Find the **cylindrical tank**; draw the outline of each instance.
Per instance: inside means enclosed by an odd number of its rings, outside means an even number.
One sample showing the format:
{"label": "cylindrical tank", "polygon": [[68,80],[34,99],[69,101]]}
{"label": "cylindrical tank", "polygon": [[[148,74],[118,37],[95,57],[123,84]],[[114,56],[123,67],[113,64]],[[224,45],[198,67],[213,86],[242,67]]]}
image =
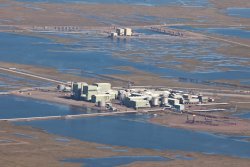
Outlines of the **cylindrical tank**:
{"label": "cylindrical tank", "polygon": [[151,101],[152,100],[152,96],[148,96],[146,99],[146,100]]}
{"label": "cylindrical tank", "polygon": [[170,93],[165,93],[164,92],[163,97],[169,97]]}
{"label": "cylindrical tank", "polygon": [[152,100],[152,106],[159,106],[159,98],[157,97],[153,97]]}
{"label": "cylindrical tank", "polygon": [[65,89],[65,85],[61,84],[60,83],[57,87],[57,88],[59,91],[63,91]]}
{"label": "cylindrical tank", "polygon": [[62,90],[65,92],[71,92],[71,87],[67,86],[64,86],[66,87]]}
{"label": "cylindrical tank", "polygon": [[119,90],[118,93],[118,100],[122,101],[124,99],[125,95],[125,91],[123,90]]}
{"label": "cylindrical tank", "polygon": [[168,104],[168,97],[162,97],[162,103],[163,105]]}
{"label": "cylindrical tank", "polygon": [[105,101],[98,101],[98,107],[105,107],[106,104]]}
{"label": "cylindrical tank", "polygon": [[123,92],[119,92],[118,95],[118,100],[123,101],[123,100],[125,97],[125,93]]}

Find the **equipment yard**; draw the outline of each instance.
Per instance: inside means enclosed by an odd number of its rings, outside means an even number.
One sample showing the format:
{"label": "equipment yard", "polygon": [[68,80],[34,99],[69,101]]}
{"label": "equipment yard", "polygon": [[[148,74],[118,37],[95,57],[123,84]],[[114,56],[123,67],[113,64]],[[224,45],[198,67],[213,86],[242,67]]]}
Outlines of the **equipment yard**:
{"label": "equipment yard", "polygon": [[31,167],[35,166],[68,167],[84,166],[91,167],[161,167],[166,166],[177,167],[181,166],[204,167],[249,167],[250,161],[250,7],[249,0],[183,0],[177,1],[161,0],[72,0],[0,0],[0,165],[4,167]]}

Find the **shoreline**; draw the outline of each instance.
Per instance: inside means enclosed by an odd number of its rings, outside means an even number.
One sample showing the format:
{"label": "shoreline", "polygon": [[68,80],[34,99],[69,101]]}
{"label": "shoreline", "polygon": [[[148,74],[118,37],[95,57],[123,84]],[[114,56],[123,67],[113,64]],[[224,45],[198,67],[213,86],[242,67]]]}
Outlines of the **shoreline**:
{"label": "shoreline", "polygon": [[[168,158],[172,161],[157,162],[153,161],[141,162],[137,161],[123,165],[127,167],[152,166],[162,167],[169,166],[173,166],[177,167],[192,164],[193,167],[199,167],[201,161],[211,162],[204,164],[204,167],[217,166],[226,167],[232,163],[237,163],[241,167],[248,167],[250,160],[249,158],[244,158],[222,155],[212,155],[196,152],[189,152],[174,150],[167,150],[159,151],[150,149],[136,148],[132,148],[120,146],[109,145],[78,140],[73,138],[56,135],[46,132],[40,129],[27,126],[17,126],[4,122],[0,122],[1,127],[0,136],[1,139],[8,139],[12,141],[11,143],[1,143],[0,146],[1,150],[5,150],[5,154],[1,154],[1,163],[11,167],[12,166],[20,165],[28,167],[32,167],[36,164],[40,164],[42,166],[46,166],[49,164],[56,167],[76,167],[80,166],[84,163],[66,163],[62,164],[62,159],[69,158],[100,158],[122,156],[158,156]],[[68,142],[60,142],[59,139],[64,139]],[[21,137],[24,136],[31,136],[31,138]],[[118,150],[120,150],[127,150],[124,152]]]}
{"label": "shoreline", "polygon": [[[189,123],[187,120],[187,113],[181,114],[182,115],[178,115],[171,113],[167,113],[169,114],[161,115],[158,117],[150,119],[149,122],[163,126],[190,130],[204,132],[221,134],[233,136],[249,136],[250,139],[250,120],[233,117],[229,116],[229,117],[220,116],[212,114],[207,114],[207,123],[204,119],[204,116],[200,116],[197,112],[196,117],[194,122],[192,122],[192,115],[189,115]],[[210,119],[208,118],[211,117]]]}
{"label": "shoreline", "polygon": [[[187,123],[187,116],[191,121],[193,113],[185,113],[181,114],[171,113],[164,111],[160,111],[155,112],[156,117],[150,119],[148,122],[158,124],[162,126],[166,126],[171,127],[191,130],[207,132],[241,136],[250,136],[250,120],[229,116],[225,116],[227,112],[222,114],[218,113],[213,113],[205,114],[197,112],[195,120],[196,119],[194,123]],[[16,92],[12,92],[10,95],[27,98],[46,101],[49,102],[78,107],[90,108],[94,110],[98,110],[104,113],[109,110],[102,110],[93,103],[82,101],[77,101],[69,98],[69,94],[67,94],[50,90],[51,91],[32,90],[34,91],[21,92],[23,93]],[[117,108],[121,114],[123,111],[125,115],[128,110],[128,113],[132,112],[135,113],[149,113],[144,110],[136,110],[123,106],[116,104],[112,105]]]}
{"label": "shoreline", "polygon": [[[27,91],[19,93],[19,91],[14,91],[9,94],[10,95],[12,95],[20,97],[29,98],[37,100],[41,100],[45,101],[59,104],[72,106],[77,107],[90,108],[94,110],[103,111],[107,111],[107,110],[96,106],[96,104],[94,103],[89,102],[85,101],[78,101],[70,98],[70,93],[58,92],[54,90],[49,87],[47,90],[49,91],[43,90],[35,90]],[[131,108],[127,108],[127,107],[116,104],[113,104],[113,106],[120,110],[127,111],[137,111]]]}

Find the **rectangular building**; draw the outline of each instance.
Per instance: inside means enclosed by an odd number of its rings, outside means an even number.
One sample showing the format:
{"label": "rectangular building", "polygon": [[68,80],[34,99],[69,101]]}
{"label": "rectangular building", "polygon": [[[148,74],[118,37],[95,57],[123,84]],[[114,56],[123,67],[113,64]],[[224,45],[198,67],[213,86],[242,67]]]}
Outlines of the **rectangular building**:
{"label": "rectangular building", "polygon": [[96,86],[99,92],[106,92],[110,90],[111,90],[111,84],[109,83],[95,83],[92,85]]}
{"label": "rectangular building", "polygon": [[83,89],[83,94],[85,95],[85,99],[83,100],[90,101],[92,97],[92,95],[97,95],[98,93],[98,87],[95,85],[86,85],[88,86],[84,86]]}
{"label": "rectangular building", "polygon": [[111,96],[108,94],[98,94],[96,95],[92,95],[91,100],[92,103],[104,102],[107,103],[105,102],[110,102],[111,100]]}
{"label": "rectangular building", "polygon": [[117,34],[120,36],[124,36],[125,30],[123,28],[119,28],[117,29],[116,30]]}
{"label": "rectangular building", "polygon": [[125,28],[124,33],[125,36],[132,36],[132,29],[130,28]]}

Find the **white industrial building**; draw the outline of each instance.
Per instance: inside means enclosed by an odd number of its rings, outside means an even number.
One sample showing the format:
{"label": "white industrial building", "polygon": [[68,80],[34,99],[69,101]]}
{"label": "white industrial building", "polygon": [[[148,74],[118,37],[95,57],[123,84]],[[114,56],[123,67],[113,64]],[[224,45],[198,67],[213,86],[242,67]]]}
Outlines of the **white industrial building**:
{"label": "white industrial building", "polygon": [[200,95],[195,95],[181,92],[177,92],[170,89],[121,89],[117,90],[113,90],[110,83],[93,83],[91,86],[84,82],[77,82],[72,84],[72,96],[74,99],[88,101],[94,103],[100,103],[100,106],[105,106],[106,103],[109,103],[116,99],[122,104],[128,107],[136,109],[144,108],[157,107],[163,107],[175,109],[177,111],[184,111],[185,109],[184,104],[192,104],[205,103],[212,100],[207,97]]}

